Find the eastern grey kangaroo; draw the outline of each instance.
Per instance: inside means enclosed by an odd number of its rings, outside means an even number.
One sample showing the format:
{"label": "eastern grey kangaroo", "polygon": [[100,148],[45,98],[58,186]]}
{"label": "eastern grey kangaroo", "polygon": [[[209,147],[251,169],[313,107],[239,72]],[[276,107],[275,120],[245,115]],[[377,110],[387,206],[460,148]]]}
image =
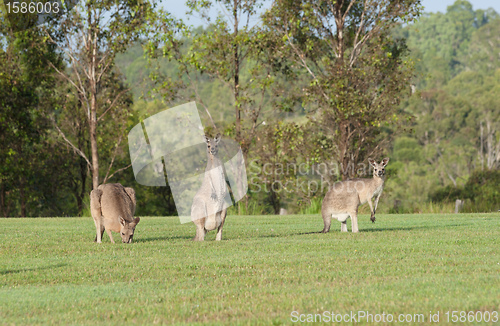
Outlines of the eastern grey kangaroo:
{"label": "eastern grey kangaroo", "polygon": [[222,231],[226,216],[227,210],[225,207],[225,198],[228,191],[226,185],[223,164],[218,155],[218,146],[222,136],[218,134],[212,139],[205,136],[202,138],[207,145],[207,166],[205,170],[204,178],[200,188],[194,197],[191,212],[191,218],[196,226],[196,234],[193,241],[203,241],[207,232],[213,230],[217,229],[216,241],[222,240]]}
{"label": "eastern grey kangaroo", "polygon": [[136,225],[140,222],[140,217],[134,218],[136,203],[135,193],[134,188],[124,187],[120,184],[116,183],[114,184],[107,184],[99,185],[97,189],[92,190],[90,196],[90,203],[91,213],[95,223],[96,229],[96,235],[95,242],[101,243],[105,229],[112,243],[114,243],[111,231],[119,232],[123,243],[131,243],[132,241]]}
{"label": "eastern grey kangaroo", "polygon": [[[382,193],[385,179],[385,166],[389,163],[389,158],[385,158],[379,163],[371,159],[367,160],[374,169],[373,178],[353,179],[335,183],[332,188],[327,193],[323,201],[321,213],[324,223],[324,229],[320,232],[325,233],[329,232],[332,217],[341,222],[341,232],[347,232],[347,227],[346,220],[350,215],[352,222],[352,232],[359,232],[357,219],[358,207],[364,203],[368,202],[371,212],[371,221],[375,223],[375,214],[380,197]],[[372,197],[376,197],[374,206],[372,203]]]}

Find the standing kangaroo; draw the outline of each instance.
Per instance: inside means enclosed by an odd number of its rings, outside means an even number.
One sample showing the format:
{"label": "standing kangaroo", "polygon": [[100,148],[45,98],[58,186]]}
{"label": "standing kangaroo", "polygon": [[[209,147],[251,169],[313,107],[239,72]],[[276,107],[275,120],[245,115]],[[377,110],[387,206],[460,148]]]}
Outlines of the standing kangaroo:
{"label": "standing kangaroo", "polygon": [[[375,223],[375,214],[380,197],[382,193],[385,179],[385,166],[389,163],[389,158],[385,158],[378,164],[375,160],[369,159],[369,163],[374,169],[373,178],[355,179],[348,180],[336,183],[327,193],[323,201],[321,213],[324,221],[324,229],[320,232],[325,233],[329,232],[332,216],[341,222],[341,232],[347,232],[347,228],[346,219],[350,216],[352,220],[352,233],[359,232],[357,219],[358,207],[364,203],[368,202],[371,212],[371,221]],[[376,197],[374,207],[372,203],[372,197]]]}
{"label": "standing kangaroo", "polygon": [[124,187],[120,184],[117,183],[113,184],[105,184],[98,186],[98,188],[91,191],[90,200],[91,213],[95,223],[96,229],[96,237],[94,241],[98,243],[102,243],[102,234],[106,231],[112,243],[114,243],[111,231],[119,232],[123,243],[131,243],[136,225],[140,222],[140,217],[134,218],[136,203],[135,192],[133,188]]}
{"label": "standing kangaroo", "polygon": [[222,240],[222,230],[226,216],[227,208],[224,208],[225,204],[225,198],[227,191],[222,161],[218,158],[218,147],[221,137],[219,133],[215,138],[211,139],[205,136],[203,137],[204,141],[207,145],[207,166],[205,170],[204,178],[200,188],[194,197],[191,209],[191,218],[196,226],[196,234],[193,241],[204,241],[205,236],[208,231],[217,229],[216,241]]}

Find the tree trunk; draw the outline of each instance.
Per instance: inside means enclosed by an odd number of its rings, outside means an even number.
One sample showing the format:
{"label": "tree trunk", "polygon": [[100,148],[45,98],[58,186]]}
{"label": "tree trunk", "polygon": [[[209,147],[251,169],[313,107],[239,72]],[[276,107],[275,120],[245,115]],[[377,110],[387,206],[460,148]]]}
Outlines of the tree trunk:
{"label": "tree trunk", "polygon": [[342,10],[343,2],[342,0],[335,2],[335,18],[337,33],[337,55],[338,63],[340,66],[343,62],[345,49],[344,51],[344,40],[343,35],[344,23],[345,23]]}
{"label": "tree trunk", "polygon": [[[85,196],[86,192],[86,186],[87,170],[89,167],[85,159],[81,157],[79,159],[80,165],[79,163],[80,171],[80,189],[78,189],[78,182],[75,186],[74,192],[77,200],[78,212],[79,216],[83,216],[83,200]],[[78,147],[82,149],[87,148],[88,153],[88,142],[85,138],[85,124],[81,123],[78,123],[78,131],[77,135],[78,143]],[[80,102],[83,103],[83,101]],[[83,109],[83,107],[80,108]]]}
{"label": "tree trunk", "polygon": [[25,188],[25,182],[24,178],[21,178],[20,181],[20,189],[19,187],[20,193],[20,197],[21,213],[21,217],[26,217],[26,207]]}
{"label": "tree trunk", "polygon": [[340,137],[340,141],[338,144],[338,150],[339,156],[337,160],[341,164],[340,169],[341,177],[342,181],[346,180],[350,177],[349,170],[350,166],[349,157],[349,141],[348,136],[349,130],[346,122],[341,122],[339,125]]}
{"label": "tree trunk", "polygon": [[83,212],[83,199],[85,195],[86,191],[86,187],[87,169],[88,168],[86,163],[84,159],[80,157],[80,167],[81,185],[81,189],[80,193],[78,197],[79,200],[78,207],[79,216],[82,216]]}
{"label": "tree trunk", "polygon": [[99,165],[98,158],[97,135],[96,131],[97,127],[96,100],[96,95],[93,89],[92,91],[91,98],[91,108],[90,131],[91,154],[92,156],[92,183],[93,189],[97,189],[99,185]]}
{"label": "tree trunk", "polygon": [[3,183],[1,184],[0,185],[0,212],[1,216],[6,217],[7,217],[6,211],[5,200],[5,187]]}
{"label": "tree trunk", "polygon": [[233,44],[234,66],[234,87],[235,109],[235,140],[241,145],[242,140],[241,137],[241,122],[239,102],[239,64],[238,45],[236,41],[238,33],[238,6],[239,0],[234,0],[233,14],[234,20]]}
{"label": "tree trunk", "polygon": [[88,167],[86,161],[82,158],[80,158],[80,189],[78,189],[78,182],[75,186],[74,191],[75,196],[77,200],[78,215],[82,217],[83,211],[83,200],[85,196],[86,192],[86,185],[87,169]]}
{"label": "tree trunk", "polygon": [[274,213],[275,215],[279,215],[280,211],[281,205],[278,194],[272,189],[272,185],[271,183],[270,195],[271,203],[273,207]]}
{"label": "tree trunk", "polygon": [[89,63],[90,103],[90,118],[89,122],[92,163],[92,184],[94,190],[99,186],[99,164],[98,157],[97,134],[97,81],[96,76],[97,54],[97,31],[98,27],[92,22],[90,2],[88,10],[89,16],[88,20],[89,26],[89,43],[90,47],[88,53],[90,57]]}
{"label": "tree trunk", "polygon": [[485,169],[484,168],[484,157],[483,152],[484,146],[483,129],[483,124],[481,120],[480,125],[480,146],[479,153],[481,166],[481,170]]}
{"label": "tree trunk", "polygon": [[495,161],[495,155],[494,150],[493,137],[494,131],[491,130],[491,122],[488,118],[486,121],[487,133],[487,168],[489,169],[493,169]]}
{"label": "tree trunk", "polygon": [[[240,145],[243,152],[244,150],[245,144],[242,144],[241,131],[241,115],[239,99],[239,65],[240,65],[238,52],[239,48],[236,41],[238,33],[238,26],[239,22],[238,17],[238,5],[240,0],[234,0],[233,5],[234,30],[233,35],[233,45],[234,67],[234,88],[235,110],[235,138],[236,142]],[[241,215],[241,207],[238,203],[238,215]],[[246,198],[245,206],[246,204],[247,213],[248,215],[248,201]]]}

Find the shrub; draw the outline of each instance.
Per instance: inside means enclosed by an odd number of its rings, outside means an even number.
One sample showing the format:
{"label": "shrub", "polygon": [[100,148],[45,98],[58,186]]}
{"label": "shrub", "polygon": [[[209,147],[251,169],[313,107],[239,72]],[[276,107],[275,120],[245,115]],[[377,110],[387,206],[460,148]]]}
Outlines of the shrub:
{"label": "shrub", "polygon": [[471,212],[495,211],[500,209],[500,170],[483,170],[472,173],[463,188],[459,187],[449,186],[439,189],[429,196],[432,202],[452,202],[458,199],[467,200],[464,206],[464,211]]}

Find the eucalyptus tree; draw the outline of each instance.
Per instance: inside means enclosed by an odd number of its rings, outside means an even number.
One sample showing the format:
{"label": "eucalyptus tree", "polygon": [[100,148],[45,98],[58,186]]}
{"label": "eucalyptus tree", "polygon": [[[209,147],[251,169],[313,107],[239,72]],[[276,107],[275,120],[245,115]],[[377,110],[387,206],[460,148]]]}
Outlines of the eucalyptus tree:
{"label": "eucalyptus tree", "polygon": [[[90,155],[86,154],[84,149],[73,141],[66,134],[58,125],[56,116],[54,120],[54,124],[60,135],[73,150],[84,159],[92,174],[92,187],[96,188],[102,180],[99,175],[100,164],[98,147],[105,116],[114,115],[106,123],[113,124],[117,123],[116,119],[121,119],[120,114],[114,114],[124,109],[124,98],[130,90],[126,88],[113,92],[109,92],[109,82],[114,72],[114,64],[116,54],[123,52],[132,44],[140,40],[141,36],[148,35],[156,14],[156,4],[152,1],[134,0],[130,1],[116,0],[86,0],[79,3],[72,9],[59,16],[55,17],[51,23],[45,25],[47,42],[55,46],[62,55],[66,64],[65,68],[60,68],[53,62],[49,62],[50,66],[55,69],[61,78],[70,86],[85,112],[85,119],[87,124],[90,147]],[[125,129],[114,144],[119,147]]]}
{"label": "eucalyptus tree", "polygon": [[276,55],[287,59],[289,68],[308,79],[307,85],[298,90],[302,95],[303,103],[313,109],[310,115],[311,122],[329,139],[331,152],[326,153],[341,165],[341,179],[356,176],[359,162],[364,162],[368,156],[377,155],[383,148],[386,138],[382,136],[382,131],[385,126],[397,123],[403,118],[398,108],[401,96],[409,90],[412,76],[412,62],[407,56],[407,48],[404,39],[394,39],[391,35],[393,28],[398,24],[411,22],[418,17],[421,8],[419,0],[284,0],[275,0],[272,6],[263,17],[263,22],[268,31],[275,33],[277,42],[271,50]]}
{"label": "eucalyptus tree", "polygon": [[57,197],[49,180],[57,182],[60,174],[53,170],[53,163],[62,158],[58,153],[52,154],[47,148],[47,137],[49,128],[46,113],[54,102],[55,84],[54,70],[47,66],[47,61],[51,61],[57,67],[61,67],[61,60],[53,48],[44,42],[44,36],[37,27],[18,31],[16,24],[22,20],[9,21],[4,13],[0,13],[0,202],[0,216],[23,216],[53,214],[59,211],[54,207],[42,207],[42,201],[52,204],[51,199]]}
{"label": "eucalyptus tree", "polygon": [[[159,88],[169,100],[176,99],[194,98],[203,108],[211,128],[224,128],[223,133],[232,137],[239,143],[246,157],[262,123],[264,110],[273,106],[268,94],[275,81],[270,62],[272,54],[268,52],[266,31],[262,30],[259,20],[259,12],[265,1],[257,0],[191,0],[186,2],[190,10],[189,15],[200,15],[206,23],[205,28],[195,28],[169,16],[165,18],[163,27],[165,31],[158,35],[157,43],[152,46],[150,53],[152,57],[162,57],[177,63],[178,77],[155,75]],[[221,107],[208,109],[207,100],[201,96],[207,81],[214,82],[217,88],[216,92],[224,96],[220,100],[222,106],[225,101],[229,102],[233,113],[218,125],[210,110],[221,111]],[[212,17],[207,13],[219,10],[217,17]]]}

